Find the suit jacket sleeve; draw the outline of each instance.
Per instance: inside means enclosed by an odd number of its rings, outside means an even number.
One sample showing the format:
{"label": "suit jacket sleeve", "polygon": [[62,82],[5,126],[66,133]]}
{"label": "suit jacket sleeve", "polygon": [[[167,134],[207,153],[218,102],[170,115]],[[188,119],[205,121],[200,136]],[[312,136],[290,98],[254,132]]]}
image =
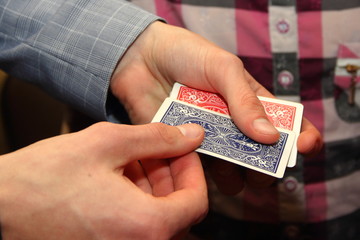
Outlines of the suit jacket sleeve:
{"label": "suit jacket sleeve", "polygon": [[112,101],[109,91],[109,83],[111,75],[119,60],[131,44],[148,25],[159,18],[134,6],[126,1],[118,0],[5,0],[0,2],[0,67],[13,76],[32,82],[40,86],[54,96],[99,120],[105,120],[116,121],[113,117],[120,105],[117,101]]}

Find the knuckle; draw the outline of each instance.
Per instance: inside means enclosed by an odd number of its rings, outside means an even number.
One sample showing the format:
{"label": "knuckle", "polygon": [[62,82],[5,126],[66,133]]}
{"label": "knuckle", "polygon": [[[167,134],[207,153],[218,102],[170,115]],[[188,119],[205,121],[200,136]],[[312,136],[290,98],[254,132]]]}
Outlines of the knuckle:
{"label": "knuckle", "polygon": [[158,139],[160,139],[167,144],[171,145],[176,143],[178,140],[180,136],[180,133],[178,132],[173,131],[171,127],[165,124],[161,123],[154,123],[149,125],[150,129]]}
{"label": "knuckle", "polygon": [[252,92],[250,93],[246,93],[240,96],[240,102],[241,102],[243,106],[253,109],[255,111],[263,110],[263,106],[257,97]]}
{"label": "knuckle", "polygon": [[230,65],[237,66],[239,70],[244,68],[244,65],[241,59],[237,56],[233,54],[230,54],[226,52],[227,53],[223,54],[222,59],[223,57],[222,61],[228,65],[232,66]]}
{"label": "knuckle", "polygon": [[98,122],[93,124],[89,127],[88,128],[89,130],[95,132],[101,132],[107,130],[109,128],[109,124],[110,124],[112,123],[104,122]]}
{"label": "knuckle", "polygon": [[[99,122],[92,125],[86,129],[86,137],[83,139],[90,142],[92,142],[95,144],[106,145],[107,143],[110,147],[113,144],[118,144],[120,140],[121,142],[122,137],[121,136],[126,133],[126,129],[124,126],[118,125],[116,127],[116,124],[107,122]],[[118,134],[121,132],[123,134]]]}
{"label": "knuckle", "polygon": [[219,62],[218,66],[223,66],[227,68],[229,68],[229,66],[236,66],[236,69],[243,69],[244,67],[244,65],[240,58],[233,54],[226,52],[221,52],[216,58],[217,62],[218,60]]}

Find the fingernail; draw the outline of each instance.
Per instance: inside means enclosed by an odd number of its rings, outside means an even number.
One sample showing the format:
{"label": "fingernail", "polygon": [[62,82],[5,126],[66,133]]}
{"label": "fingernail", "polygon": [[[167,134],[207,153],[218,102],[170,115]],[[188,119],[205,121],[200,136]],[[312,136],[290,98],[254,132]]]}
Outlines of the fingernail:
{"label": "fingernail", "polygon": [[255,129],[259,132],[263,134],[271,135],[279,133],[278,132],[277,130],[267,119],[261,118],[254,120],[253,125]]}
{"label": "fingernail", "polygon": [[203,131],[199,125],[193,124],[184,124],[186,125],[177,126],[177,127],[181,132],[184,136],[191,138],[196,138],[200,136],[202,132]]}

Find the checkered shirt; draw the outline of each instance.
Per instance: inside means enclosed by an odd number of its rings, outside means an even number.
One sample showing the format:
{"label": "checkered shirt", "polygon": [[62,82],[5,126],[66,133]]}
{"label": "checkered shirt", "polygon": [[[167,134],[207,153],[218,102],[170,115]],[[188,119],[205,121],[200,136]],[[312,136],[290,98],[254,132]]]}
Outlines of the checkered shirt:
{"label": "checkered shirt", "polygon": [[[248,71],[263,85],[279,98],[300,101],[304,106],[304,114],[322,133],[325,143],[324,149],[318,157],[309,158],[299,157],[296,167],[287,169],[285,176],[274,187],[259,190],[247,188],[236,197],[228,197],[218,193],[214,187],[210,186],[211,207],[213,211],[239,221],[263,223],[273,227],[284,234],[272,235],[268,232],[260,233],[262,229],[255,225],[252,236],[263,236],[267,239],[285,239],[295,232],[298,239],[360,239],[360,77],[360,70],[357,74],[357,91],[355,95],[356,105],[348,104],[349,87],[351,76],[345,69],[346,64],[354,64],[360,66],[360,1],[356,0],[339,1],[333,0],[236,0],[171,0],[132,0],[133,3],[166,19],[168,23],[186,28],[201,35],[240,57]],[[238,239],[248,239],[241,233]],[[230,229],[225,227],[222,236]],[[218,228],[222,224],[217,224],[214,229]]]}
{"label": "checkered shirt", "polygon": [[0,0],[0,68],[14,76],[37,84],[48,91],[54,96],[70,104],[97,119],[104,120],[114,120],[113,116],[120,107],[120,104],[112,108],[107,108],[107,104],[116,104],[108,93],[111,75],[119,60],[126,50],[143,30],[152,22],[160,18],[134,6],[126,1],[116,0]]}

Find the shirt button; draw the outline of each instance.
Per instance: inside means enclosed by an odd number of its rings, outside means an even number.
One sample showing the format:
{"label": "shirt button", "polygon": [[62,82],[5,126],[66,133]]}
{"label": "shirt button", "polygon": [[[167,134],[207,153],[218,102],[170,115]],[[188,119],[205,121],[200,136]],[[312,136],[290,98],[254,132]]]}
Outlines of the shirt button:
{"label": "shirt button", "polygon": [[287,192],[293,192],[297,189],[298,185],[298,184],[297,180],[293,177],[287,177],[284,181],[284,187]]}
{"label": "shirt button", "polygon": [[285,88],[286,89],[293,84],[294,80],[293,74],[290,72],[286,70],[281,71],[278,75],[278,80],[279,84]]}
{"label": "shirt button", "polygon": [[277,22],[276,27],[279,33],[284,34],[285,34],[290,30],[290,26],[288,22],[284,20],[281,20]]}

